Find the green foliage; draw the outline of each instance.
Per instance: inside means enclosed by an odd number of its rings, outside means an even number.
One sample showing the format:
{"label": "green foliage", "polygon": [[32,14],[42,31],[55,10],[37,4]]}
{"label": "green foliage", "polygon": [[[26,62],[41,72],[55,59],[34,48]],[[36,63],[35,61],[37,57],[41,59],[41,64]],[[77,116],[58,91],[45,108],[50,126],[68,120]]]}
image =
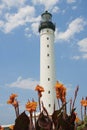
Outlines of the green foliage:
{"label": "green foliage", "polygon": [[87,115],[84,120],[84,123],[87,124]]}
{"label": "green foliage", "polygon": [[87,126],[87,115],[84,119],[83,123],[79,126],[78,125],[77,130],[81,130],[85,127]]}
{"label": "green foliage", "polygon": [[83,123],[82,125],[77,127],[77,130],[82,130],[85,126]]}

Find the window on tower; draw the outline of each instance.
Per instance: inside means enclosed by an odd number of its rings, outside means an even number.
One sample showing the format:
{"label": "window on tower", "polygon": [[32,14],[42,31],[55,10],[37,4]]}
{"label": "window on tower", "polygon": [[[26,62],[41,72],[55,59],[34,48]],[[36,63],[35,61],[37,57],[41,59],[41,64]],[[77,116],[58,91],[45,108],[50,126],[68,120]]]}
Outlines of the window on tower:
{"label": "window on tower", "polygon": [[47,44],[47,47],[49,47],[49,44]]}
{"label": "window on tower", "polygon": [[48,94],[50,94],[50,90],[49,89]]}
{"label": "window on tower", "polygon": [[47,40],[49,40],[49,37],[47,37]]}
{"label": "window on tower", "polygon": [[48,64],[47,68],[49,69],[50,67]]}
{"label": "window on tower", "polygon": [[51,107],[51,104],[49,104],[49,107]]}
{"label": "window on tower", "polygon": [[49,53],[47,55],[49,58]]}
{"label": "window on tower", "polygon": [[50,81],[50,78],[48,78],[48,81]]}

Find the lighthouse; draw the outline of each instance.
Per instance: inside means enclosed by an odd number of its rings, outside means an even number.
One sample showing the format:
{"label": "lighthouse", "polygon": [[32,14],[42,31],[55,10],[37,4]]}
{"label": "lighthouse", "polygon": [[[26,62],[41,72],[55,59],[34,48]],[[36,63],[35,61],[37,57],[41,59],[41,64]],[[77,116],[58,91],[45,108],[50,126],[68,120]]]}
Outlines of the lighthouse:
{"label": "lighthouse", "polygon": [[54,88],[56,81],[56,77],[55,62],[54,45],[55,34],[54,36],[55,29],[55,25],[52,21],[52,14],[47,11],[45,11],[41,16],[41,21],[39,26],[40,40],[40,85],[44,88],[44,92],[42,94],[41,100],[43,103],[49,114],[50,116],[53,113],[54,109],[54,104],[55,106],[56,107],[56,101],[55,86]]}

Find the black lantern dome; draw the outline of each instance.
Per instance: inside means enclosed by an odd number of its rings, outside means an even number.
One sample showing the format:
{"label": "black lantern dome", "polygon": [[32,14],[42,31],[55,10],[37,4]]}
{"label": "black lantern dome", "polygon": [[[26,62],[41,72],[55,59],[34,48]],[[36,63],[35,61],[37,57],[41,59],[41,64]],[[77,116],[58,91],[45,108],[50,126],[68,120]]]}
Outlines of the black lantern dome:
{"label": "black lantern dome", "polygon": [[55,26],[52,22],[52,14],[51,14],[47,11],[45,11],[41,16],[41,22],[39,28],[39,32],[42,30],[40,29],[49,28],[55,31]]}

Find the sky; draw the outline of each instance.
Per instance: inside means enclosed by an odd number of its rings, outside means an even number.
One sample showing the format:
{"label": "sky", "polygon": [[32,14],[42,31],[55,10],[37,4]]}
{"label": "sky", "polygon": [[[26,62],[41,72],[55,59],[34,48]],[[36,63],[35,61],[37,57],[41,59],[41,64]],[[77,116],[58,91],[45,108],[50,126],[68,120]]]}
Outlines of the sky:
{"label": "sky", "polygon": [[12,93],[18,94],[18,97],[20,113],[25,110],[25,104],[27,103],[28,99],[31,100],[34,98],[34,100],[37,100],[37,94],[34,89],[38,83],[39,85],[40,77],[40,38],[38,30],[39,24],[41,20],[41,15],[44,11],[48,10],[52,15],[52,19],[56,26],[55,37],[55,53],[56,75],[56,79],[65,85],[67,89],[67,100],[73,99],[75,90],[77,85],[79,85],[79,89],[75,104],[77,113],[80,115],[80,101],[82,98],[87,96],[87,12],[87,0],[50,0],[50,2],[46,0],[8,0],[0,0],[0,125],[14,123],[15,119],[15,112],[12,106],[7,104],[7,101]]}

